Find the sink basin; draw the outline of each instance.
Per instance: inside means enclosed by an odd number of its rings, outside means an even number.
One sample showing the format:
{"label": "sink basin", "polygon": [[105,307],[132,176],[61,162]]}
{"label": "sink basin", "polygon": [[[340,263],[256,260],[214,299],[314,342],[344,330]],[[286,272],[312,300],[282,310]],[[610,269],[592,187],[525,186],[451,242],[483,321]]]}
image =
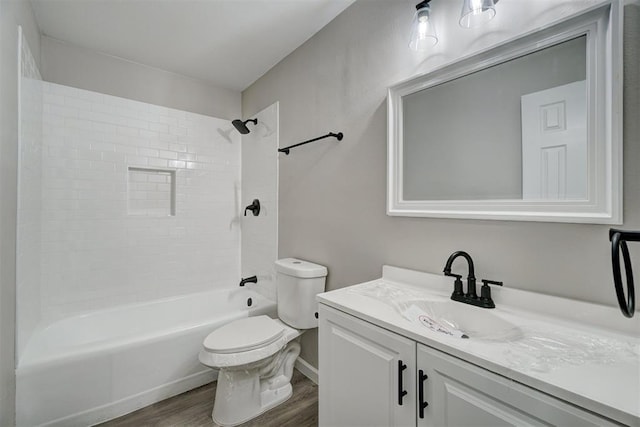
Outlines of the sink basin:
{"label": "sink basin", "polygon": [[413,306],[412,312],[417,312],[416,308],[446,328],[459,331],[471,339],[479,339],[495,341],[513,341],[522,338],[523,334],[521,329],[513,323],[498,316],[489,309],[481,308],[449,300],[410,300],[402,303],[401,312],[405,313]]}

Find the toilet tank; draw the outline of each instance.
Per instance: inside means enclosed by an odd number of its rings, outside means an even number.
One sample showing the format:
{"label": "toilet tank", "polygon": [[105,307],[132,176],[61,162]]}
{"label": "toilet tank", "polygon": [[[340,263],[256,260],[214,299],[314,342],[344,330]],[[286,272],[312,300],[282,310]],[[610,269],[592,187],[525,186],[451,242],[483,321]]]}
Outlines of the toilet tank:
{"label": "toilet tank", "polygon": [[277,301],[278,317],[284,322],[295,329],[309,329],[318,327],[316,294],[324,292],[327,273],[326,267],[311,262],[293,258],[286,258],[275,261],[277,290]]}

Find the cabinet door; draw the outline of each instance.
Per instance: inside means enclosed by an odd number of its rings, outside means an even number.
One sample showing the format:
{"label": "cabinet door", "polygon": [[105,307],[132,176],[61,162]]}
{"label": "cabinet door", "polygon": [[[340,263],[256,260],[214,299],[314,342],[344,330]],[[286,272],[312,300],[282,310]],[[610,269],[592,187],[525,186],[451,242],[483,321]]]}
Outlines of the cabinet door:
{"label": "cabinet door", "polygon": [[416,421],[415,408],[415,342],[334,309],[320,304],[319,317],[319,426],[368,426],[415,426]]}
{"label": "cabinet door", "polygon": [[[496,427],[503,426],[543,426],[554,425],[583,427],[594,426],[609,426],[618,425],[582,409],[459,359],[418,343],[417,348],[417,369],[428,376],[422,383],[424,399],[429,404],[424,410],[423,418],[418,415],[418,426],[454,426],[458,427],[471,426],[477,427],[484,426]],[[419,378],[417,386],[419,391],[421,385]]]}

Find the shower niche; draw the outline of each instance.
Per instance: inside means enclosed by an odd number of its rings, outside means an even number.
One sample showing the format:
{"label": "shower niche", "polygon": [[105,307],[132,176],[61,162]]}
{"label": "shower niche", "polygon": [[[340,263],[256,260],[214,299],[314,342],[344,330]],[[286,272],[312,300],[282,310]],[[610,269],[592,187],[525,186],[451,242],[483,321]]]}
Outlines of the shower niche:
{"label": "shower niche", "polygon": [[151,216],[156,217],[175,216],[176,184],[176,170],[135,167],[128,167],[127,188],[127,192],[128,214],[135,216]]}

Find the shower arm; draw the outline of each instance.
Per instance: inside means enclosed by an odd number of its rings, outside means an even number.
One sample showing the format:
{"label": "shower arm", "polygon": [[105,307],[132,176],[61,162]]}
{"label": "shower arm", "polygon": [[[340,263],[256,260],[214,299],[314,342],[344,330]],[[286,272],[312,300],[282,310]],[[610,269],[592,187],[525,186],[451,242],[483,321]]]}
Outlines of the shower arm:
{"label": "shower arm", "polygon": [[287,155],[289,155],[290,151],[290,149],[303,145],[323,139],[330,137],[335,137],[340,142],[343,138],[343,133],[341,132],[335,133],[331,132],[327,134],[316,138],[315,138],[305,141],[283,148],[278,149],[278,152],[282,152],[286,154]]}

